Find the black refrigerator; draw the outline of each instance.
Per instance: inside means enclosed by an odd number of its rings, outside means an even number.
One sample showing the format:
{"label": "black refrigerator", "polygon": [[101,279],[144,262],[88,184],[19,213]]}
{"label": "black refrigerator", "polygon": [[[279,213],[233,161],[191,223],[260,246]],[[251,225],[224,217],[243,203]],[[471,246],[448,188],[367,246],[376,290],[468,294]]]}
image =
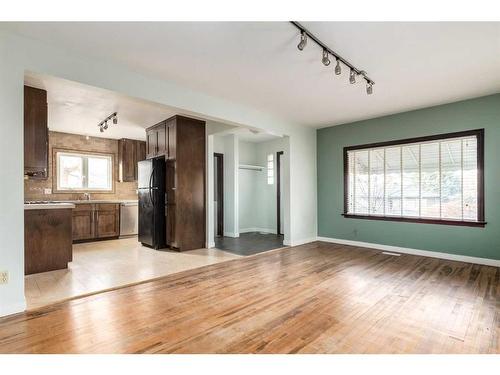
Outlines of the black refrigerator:
{"label": "black refrigerator", "polygon": [[138,199],[139,203],[138,240],[144,245],[156,249],[161,249],[166,247],[165,199],[165,159],[161,157],[138,162]]}

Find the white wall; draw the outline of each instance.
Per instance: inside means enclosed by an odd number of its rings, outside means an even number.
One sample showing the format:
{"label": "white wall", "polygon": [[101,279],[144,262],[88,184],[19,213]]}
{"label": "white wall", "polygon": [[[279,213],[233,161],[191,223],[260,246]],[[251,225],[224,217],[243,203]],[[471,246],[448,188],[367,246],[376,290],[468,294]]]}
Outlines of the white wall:
{"label": "white wall", "polygon": [[126,95],[167,105],[175,109],[180,114],[199,116],[211,120],[252,127],[276,134],[290,135],[290,189],[285,208],[285,216],[289,215],[289,244],[296,244],[310,240],[316,236],[316,147],[315,130],[290,123],[248,107],[186,88],[173,83],[136,72],[110,61],[102,61],[35,40],[16,35],[0,30],[0,96],[1,102],[0,121],[1,133],[0,164],[2,176],[0,216],[0,232],[2,239],[0,254],[0,269],[9,271],[10,279],[9,284],[0,286],[0,315],[23,310],[24,306],[23,210],[23,95],[23,70],[51,75],[110,90]]}
{"label": "white wall", "polygon": [[[238,172],[239,177],[238,184],[238,195],[239,209],[238,213],[239,219],[239,233],[254,231],[258,226],[257,218],[259,198],[257,195],[257,187],[260,182],[258,178],[266,172],[262,171],[243,169],[239,169]],[[239,141],[239,160],[240,164],[253,165],[257,164],[257,143]]]}
{"label": "white wall", "polygon": [[1,199],[0,210],[0,271],[9,271],[9,284],[0,286],[0,316],[11,314],[25,309],[24,289],[24,248],[23,173],[23,128],[22,124],[23,92],[23,70],[9,50],[9,41],[0,31],[0,182],[0,195]]}

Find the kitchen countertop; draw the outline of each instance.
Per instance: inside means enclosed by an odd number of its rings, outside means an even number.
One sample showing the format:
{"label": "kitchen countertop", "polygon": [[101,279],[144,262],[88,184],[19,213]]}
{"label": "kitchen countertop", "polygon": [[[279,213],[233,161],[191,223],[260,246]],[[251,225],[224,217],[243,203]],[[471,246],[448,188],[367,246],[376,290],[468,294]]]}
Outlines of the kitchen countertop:
{"label": "kitchen countertop", "polygon": [[42,210],[49,209],[71,209],[75,208],[75,204],[71,203],[61,202],[59,203],[53,202],[49,203],[45,203],[29,204],[24,204],[24,210],[39,210],[44,209]]}
{"label": "kitchen countertop", "polygon": [[61,203],[60,202],[76,204],[84,204],[103,203],[138,203],[138,200],[96,200],[90,199],[92,200],[78,200],[58,201],[53,201],[59,203]]}
{"label": "kitchen countertop", "polygon": [[24,203],[24,210],[49,209],[58,209],[69,208],[73,209],[78,204],[85,204],[108,203],[115,203],[113,204],[122,203],[138,203],[138,200],[67,200],[63,201],[42,201],[35,203]]}

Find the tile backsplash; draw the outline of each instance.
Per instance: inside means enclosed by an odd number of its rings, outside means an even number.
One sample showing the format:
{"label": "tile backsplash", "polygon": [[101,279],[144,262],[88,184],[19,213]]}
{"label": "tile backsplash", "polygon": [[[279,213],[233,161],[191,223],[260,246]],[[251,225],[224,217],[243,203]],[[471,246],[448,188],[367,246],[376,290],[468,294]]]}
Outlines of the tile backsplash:
{"label": "tile backsplash", "polygon": [[[114,154],[114,170],[115,178],[114,185],[115,189],[114,193],[91,193],[91,199],[137,199],[137,182],[118,182],[118,140],[112,139],[93,137],[89,137],[73,134],[49,131],[49,161],[48,178],[44,180],[29,179],[24,181],[24,200],[77,200],[83,197],[83,193],[52,193],[54,172],[52,156],[53,154],[53,148],[61,148],[74,151],[86,152],[101,152]],[[50,190],[51,194],[44,194]]]}

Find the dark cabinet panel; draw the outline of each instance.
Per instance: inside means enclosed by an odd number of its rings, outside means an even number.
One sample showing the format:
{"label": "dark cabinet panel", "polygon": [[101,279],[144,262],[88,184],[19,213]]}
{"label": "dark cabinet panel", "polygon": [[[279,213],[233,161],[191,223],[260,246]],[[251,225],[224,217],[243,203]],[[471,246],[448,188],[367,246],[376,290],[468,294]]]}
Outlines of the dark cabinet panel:
{"label": "dark cabinet panel", "polygon": [[27,86],[24,86],[24,173],[31,178],[46,179],[48,176],[48,133],[47,118],[48,114],[47,103],[47,91]]}
{"label": "dark cabinet panel", "polygon": [[176,122],[175,118],[167,120],[166,125],[167,130],[168,146],[168,156],[167,154],[168,159],[175,159],[176,157],[176,146],[177,142],[176,131]]}
{"label": "dark cabinet panel", "polygon": [[152,158],[160,156],[168,155],[168,135],[165,121],[163,121],[147,129],[146,130],[146,139],[147,159]]}
{"label": "dark cabinet panel", "polygon": [[146,158],[146,142],[142,141],[136,141],[137,157],[137,162],[140,161],[145,160]]}
{"label": "dark cabinet panel", "polygon": [[119,139],[119,182],[130,182],[137,181],[138,172],[137,165],[138,161],[143,161],[146,157],[146,142],[142,141],[127,139]]}
{"label": "dark cabinet panel", "polygon": [[146,156],[148,159],[153,158],[156,156],[157,150],[157,132],[154,128],[150,128],[146,130]]}
{"label": "dark cabinet panel", "polygon": [[118,237],[120,232],[120,204],[110,204],[100,203],[98,204],[77,204],[73,212],[73,241],[87,241],[97,239]]}
{"label": "dark cabinet panel", "polygon": [[72,227],[72,237],[74,241],[86,240],[94,238],[94,206],[91,204],[77,204],[73,210]]}
{"label": "dark cabinet panel", "polygon": [[156,127],[158,141],[157,142],[157,152],[156,156],[162,156],[167,154],[168,152],[168,148],[167,150],[168,145],[167,136],[166,123],[162,123]]}
{"label": "dark cabinet panel", "polygon": [[166,240],[167,246],[181,250],[178,241],[177,243],[176,230],[176,204],[166,204]]}
{"label": "dark cabinet panel", "polygon": [[183,251],[205,247],[206,239],[205,174],[205,122],[181,116],[175,116],[166,121],[168,131],[169,147],[168,158],[166,164],[166,193],[167,203],[166,207],[167,223],[167,242],[170,247]]}
{"label": "dark cabinet panel", "polygon": [[25,210],[24,214],[25,222],[25,275],[67,268],[68,262],[72,261],[72,216],[71,209],[47,209],[45,210]]}
{"label": "dark cabinet panel", "polygon": [[131,182],[136,180],[136,170],[137,158],[136,141],[129,139],[119,139],[119,181],[124,182]]}
{"label": "dark cabinet panel", "polygon": [[96,238],[102,238],[115,237],[119,236],[119,204],[96,204]]}

